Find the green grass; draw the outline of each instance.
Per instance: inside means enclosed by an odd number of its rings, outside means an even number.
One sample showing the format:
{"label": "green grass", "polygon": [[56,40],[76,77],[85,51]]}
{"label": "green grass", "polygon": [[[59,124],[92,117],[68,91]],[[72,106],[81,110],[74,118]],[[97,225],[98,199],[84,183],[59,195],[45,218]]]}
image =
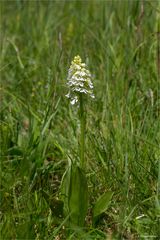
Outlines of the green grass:
{"label": "green grass", "polygon": [[[65,95],[67,91],[66,85],[68,68],[73,57],[78,54],[87,62],[90,70],[94,77],[93,81],[94,87],[95,100],[88,100],[87,107],[86,139],[85,150],[86,171],[90,196],[90,204],[85,229],[75,230],[69,239],[160,239],[160,203],[159,199],[160,191],[160,120],[159,116],[160,104],[158,66],[160,59],[158,55],[158,43],[160,27],[160,1],[32,1],[16,1],[1,1],[1,58],[0,77],[1,81],[0,110],[1,118],[0,122],[1,170],[1,182],[0,225],[1,239],[66,239],[64,227],[66,218],[56,218],[53,209],[59,194],[60,181],[66,168],[68,158],[78,160],[78,140],[80,124],[77,118],[77,109],[71,106]],[[97,199],[105,190],[114,192],[110,206],[93,229],[91,221],[92,207]],[[49,196],[47,202],[44,192]]]}

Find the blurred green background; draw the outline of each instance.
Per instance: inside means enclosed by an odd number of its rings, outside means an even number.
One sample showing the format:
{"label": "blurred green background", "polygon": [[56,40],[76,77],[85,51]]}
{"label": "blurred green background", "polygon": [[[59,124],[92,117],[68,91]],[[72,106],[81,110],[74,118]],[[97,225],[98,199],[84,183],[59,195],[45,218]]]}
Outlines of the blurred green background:
{"label": "blurred green background", "polygon": [[70,239],[158,239],[160,235],[159,225],[160,209],[159,195],[160,191],[160,154],[159,145],[160,139],[159,116],[160,107],[158,65],[160,61],[159,51],[160,5],[159,1],[60,1],[1,1],[1,63],[0,78],[1,82],[0,107],[1,118],[0,122],[1,166],[1,192],[0,217],[1,239],[65,239],[63,227],[63,219],[57,219],[51,205],[57,204],[52,198],[58,198],[60,181],[66,165],[68,157],[72,159],[78,159],[78,146],[79,124],[76,107],[71,107],[68,100],[65,96],[66,92],[67,72],[71,61],[78,53],[87,64],[93,76],[95,101],[88,100],[86,104],[87,119],[86,146],[85,158],[87,163],[86,171],[90,190],[90,207],[94,204],[96,198],[102,193],[108,190],[113,190],[114,194],[110,207],[99,222],[96,228],[93,228],[90,221],[91,209],[89,211],[85,229],[76,235],[71,236]]}

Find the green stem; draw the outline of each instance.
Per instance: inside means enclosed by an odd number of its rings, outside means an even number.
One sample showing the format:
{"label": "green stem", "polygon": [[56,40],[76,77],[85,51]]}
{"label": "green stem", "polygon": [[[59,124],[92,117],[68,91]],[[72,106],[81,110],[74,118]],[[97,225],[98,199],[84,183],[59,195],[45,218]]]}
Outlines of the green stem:
{"label": "green stem", "polygon": [[83,94],[80,94],[80,132],[81,130],[80,135],[80,164],[81,168],[84,168],[84,153],[85,137],[85,114],[84,109],[83,98]]}

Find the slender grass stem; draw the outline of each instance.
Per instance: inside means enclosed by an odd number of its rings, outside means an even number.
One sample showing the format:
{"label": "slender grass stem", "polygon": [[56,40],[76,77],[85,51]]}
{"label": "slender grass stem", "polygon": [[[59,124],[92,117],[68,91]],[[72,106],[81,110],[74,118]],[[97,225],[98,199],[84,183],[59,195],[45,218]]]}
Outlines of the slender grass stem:
{"label": "slender grass stem", "polygon": [[84,109],[83,96],[84,95],[80,94],[80,164],[81,168],[84,168],[84,159],[85,143],[85,114]]}

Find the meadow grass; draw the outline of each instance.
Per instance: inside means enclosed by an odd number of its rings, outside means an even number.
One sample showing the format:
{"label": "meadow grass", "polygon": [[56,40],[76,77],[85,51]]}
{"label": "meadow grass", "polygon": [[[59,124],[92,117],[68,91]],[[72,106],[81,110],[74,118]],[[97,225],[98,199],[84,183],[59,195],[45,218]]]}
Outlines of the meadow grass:
{"label": "meadow grass", "polygon": [[[160,12],[160,1],[33,1],[16,1],[1,1],[1,64],[0,77],[1,81],[0,110],[1,182],[0,227],[1,239],[120,239],[160,239],[160,234],[160,141],[160,121],[159,116],[160,106],[158,66],[160,62],[159,50]],[[87,114],[85,148],[85,169],[89,187],[89,208],[84,229],[75,229],[70,236],[66,237],[64,226],[67,218],[56,218],[58,209],[56,207],[61,179],[66,167],[68,158],[77,160],[79,155],[79,140],[80,123],[77,117],[77,109],[71,106],[65,95],[67,91],[66,85],[68,68],[72,59],[78,54],[86,61],[93,77],[95,100],[87,100]],[[108,210],[103,214],[94,227],[91,222],[92,208],[98,196],[107,191],[114,193]]]}

